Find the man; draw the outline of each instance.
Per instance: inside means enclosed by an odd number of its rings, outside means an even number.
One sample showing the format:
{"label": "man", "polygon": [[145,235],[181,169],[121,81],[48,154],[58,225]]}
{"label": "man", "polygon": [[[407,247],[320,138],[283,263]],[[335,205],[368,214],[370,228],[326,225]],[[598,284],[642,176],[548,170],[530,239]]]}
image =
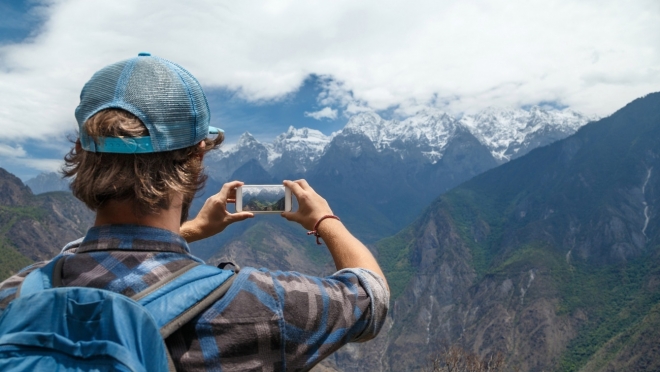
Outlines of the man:
{"label": "man", "polygon": [[[253,217],[250,212],[231,213],[226,209],[241,181],[228,182],[216,195],[209,198],[195,219],[187,221],[188,210],[194,195],[204,184],[202,160],[207,152],[220,145],[224,137],[220,130],[209,127],[210,113],[204,93],[196,79],[179,65],[141,52],[138,57],[110,65],[96,73],[83,89],[76,116],[79,126],[79,139],[66,157],[65,176],[73,178],[71,187],[74,194],[96,213],[95,223],[83,239],[66,245],[62,274],[62,285],[101,288],[131,296],[200,259],[191,255],[187,244],[222,232],[229,224]],[[325,278],[310,277],[297,273],[244,268],[240,271],[226,295],[165,340],[177,370],[267,371],[307,370],[347,342],[364,341],[375,337],[382,326],[388,309],[389,291],[383,273],[367,248],[349,233],[324,200],[303,180],[285,182],[300,203],[297,211],[281,213],[285,218],[298,223],[324,240],[339,272]],[[0,309],[5,309],[23,280],[32,270],[47,263],[37,263],[0,284]],[[209,133],[218,135],[209,139]]]}

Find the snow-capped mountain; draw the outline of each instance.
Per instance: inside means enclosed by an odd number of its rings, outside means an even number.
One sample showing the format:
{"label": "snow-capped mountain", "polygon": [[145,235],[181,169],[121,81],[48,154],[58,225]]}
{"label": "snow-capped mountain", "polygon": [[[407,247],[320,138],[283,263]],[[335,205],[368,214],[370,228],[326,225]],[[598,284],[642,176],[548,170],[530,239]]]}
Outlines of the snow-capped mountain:
{"label": "snow-capped mountain", "polygon": [[472,134],[483,144],[488,147],[495,158],[502,163],[525,154],[534,148],[546,145],[575,133],[580,127],[598,118],[586,116],[571,110],[546,110],[535,105],[529,110],[488,108],[475,115],[468,115],[460,119],[460,123],[469,129]]}
{"label": "snow-capped mountain", "polygon": [[297,129],[292,126],[290,126],[286,132],[281,134],[275,138],[271,147],[274,154],[278,154],[280,155],[285,152],[294,152],[307,155],[313,160],[318,158],[332,138],[332,136],[327,136],[317,130],[306,128]]}
{"label": "snow-capped mountain", "polygon": [[420,150],[424,156],[433,164],[440,159],[448,142],[456,133],[458,122],[452,117],[442,112],[434,110],[424,110],[413,116],[401,121],[397,120],[384,120],[378,114],[371,112],[360,113],[352,117],[340,134],[342,135],[361,134],[370,139],[378,150],[390,149],[398,152],[407,151],[412,147]]}
{"label": "snow-capped mountain", "polygon": [[225,181],[239,168],[249,162],[254,160],[263,167],[268,166],[269,150],[248,132],[245,132],[234,146],[222,147],[219,150],[210,152],[207,156],[205,163],[208,169],[208,174],[217,181]]}
{"label": "snow-capped mountain", "polygon": [[210,154],[209,168],[225,176],[214,178],[221,179],[229,176],[244,164],[254,159],[265,169],[280,174],[286,175],[301,174],[308,170],[322,155],[325,147],[329,144],[333,137],[324,135],[321,131],[308,128],[297,129],[291,126],[286,132],[278,135],[272,143],[262,143],[248,132],[243,133],[236,144],[227,148],[223,148]]}
{"label": "snow-capped mountain", "polygon": [[411,145],[421,150],[423,155],[432,163],[437,162],[443,155],[447,145],[461,126],[466,129],[489,149],[494,158],[501,163],[523,155],[537,147],[546,145],[570,135],[577,131],[580,127],[598,118],[586,116],[571,110],[546,110],[535,105],[530,110],[489,108],[475,115],[467,115],[458,120],[441,111],[433,110],[424,110],[404,120],[385,120],[375,113],[371,112],[361,113],[352,117],[340,134],[361,134],[369,138],[378,150],[390,149],[396,151],[410,149]]}
{"label": "snow-capped mountain", "polygon": [[427,109],[403,120],[386,120],[374,112],[363,112],[353,116],[341,131],[328,135],[314,129],[289,127],[287,131],[277,136],[272,143],[263,143],[254,138],[249,132],[245,132],[234,146],[222,149],[210,156],[209,168],[214,171],[218,180],[226,179],[237,169],[252,159],[256,160],[262,168],[276,176],[300,176],[311,170],[323,155],[328,146],[335,137],[349,138],[356,135],[366,137],[378,151],[392,151],[402,158],[420,157],[431,164],[437,163],[444,155],[449,143],[469,133],[488,149],[495,160],[500,164],[523,155],[537,147],[546,145],[572,134],[583,125],[595,119],[570,110],[548,110],[535,106],[529,110],[489,108],[475,115],[467,115],[458,119],[436,109]]}

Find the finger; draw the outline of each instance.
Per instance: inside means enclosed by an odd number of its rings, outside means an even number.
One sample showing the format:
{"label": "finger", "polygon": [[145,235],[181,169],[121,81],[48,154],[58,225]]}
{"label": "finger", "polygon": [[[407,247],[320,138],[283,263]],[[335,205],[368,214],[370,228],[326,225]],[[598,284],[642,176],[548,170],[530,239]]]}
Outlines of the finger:
{"label": "finger", "polygon": [[232,181],[224,184],[221,189],[219,193],[218,193],[220,197],[224,200],[228,199],[230,194],[230,190],[234,190],[238,187],[243,185],[243,182],[239,181]]}
{"label": "finger", "polygon": [[291,189],[292,193],[298,197],[299,195],[303,193],[303,190],[301,186],[296,182],[295,182],[287,180],[283,181],[284,185],[290,189]]}
{"label": "finger", "polygon": [[235,198],[228,198],[227,201],[227,203],[234,203],[236,202]]}
{"label": "finger", "polygon": [[240,186],[244,185],[244,182],[235,180],[233,181],[228,182],[224,184],[223,183],[223,188],[227,188],[229,190],[233,190]]}
{"label": "finger", "polygon": [[297,181],[301,186],[304,190],[308,190],[311,189],[310,185],[308,183],[305,179],[301,179]]}

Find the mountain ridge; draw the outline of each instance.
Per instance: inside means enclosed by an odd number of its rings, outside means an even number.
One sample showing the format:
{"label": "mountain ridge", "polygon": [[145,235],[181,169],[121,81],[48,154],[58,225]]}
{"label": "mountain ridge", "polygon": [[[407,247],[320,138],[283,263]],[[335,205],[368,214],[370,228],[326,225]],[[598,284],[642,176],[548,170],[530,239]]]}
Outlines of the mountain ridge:
{"label": "mountain ridge", "polygon": [[[529,110],[517,109],[501,109],[489,108],[474,115],[467,115],[458,119],[436,109],[425,109],[402,120],[386,120],[374,112],[362,112],[351,117],[343,129],[328,135],[314,129],[289,127],[288,131],[277,136],[272,143],[263,143],[257,140],[248,131],[243,134],[235,145],[211,155],[212,162],[222,162],[243,163],[239,159],[247,157],[257,159],[264,169],[273,173],[303,174],[312,168],[324,154],[331,141],[338,135],[362,134],[371,140],[379,151],[390,149],[396,151],[411,146],[420,148],[427,161],[433,164],[443,156],[444,150],[452,135],[460,127],[467,129],[480,143],[488,148],[495,159],[500,163],[525,154],[531,149],[548,144],[571,134],[584,124],[595,119],[567,109],[561,110],[547,110],[534,105]],[[221,167],[214,177],[224,181],[235,169],[223,173]],[[239,153],[249,153],[252,155],[239,155]]]}

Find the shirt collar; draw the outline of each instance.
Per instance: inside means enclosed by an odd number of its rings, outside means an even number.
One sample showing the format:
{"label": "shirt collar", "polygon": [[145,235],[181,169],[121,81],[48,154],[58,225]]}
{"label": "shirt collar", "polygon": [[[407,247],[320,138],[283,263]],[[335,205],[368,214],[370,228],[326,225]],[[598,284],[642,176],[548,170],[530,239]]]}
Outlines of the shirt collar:
{"label": "shirt collar", "polygon": [[185,253],[189,254],[190,250],[186,241],[179,235],[168,230],[153,227],[138,225],[127,225],[109,225],[95,226],[89,229],[81,244],[77,251],[79,253],[88,251],[111,250],[158,251]]}

